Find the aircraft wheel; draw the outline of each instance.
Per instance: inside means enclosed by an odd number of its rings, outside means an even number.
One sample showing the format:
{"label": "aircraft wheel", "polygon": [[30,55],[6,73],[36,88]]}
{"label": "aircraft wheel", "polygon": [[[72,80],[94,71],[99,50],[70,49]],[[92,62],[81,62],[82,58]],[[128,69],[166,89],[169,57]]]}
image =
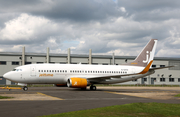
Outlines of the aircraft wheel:
{"label": "aircraft wheel", "polygon": [[93,90],[96,90],[96,86],[93,86]]}
{"label": "aircraft wheel", "polygon": [[27,91],[28,89],[27,85],[26,87],[25,85],[23,88],[24,91]]}
{"label": "aircraft wheel", "polygon": [[90,90],[96,90],[96,86],[90,86]]}
{"label": "aircraft wheel", "polygon": [[93,90],[93,86],[90,86],[90,90]]}

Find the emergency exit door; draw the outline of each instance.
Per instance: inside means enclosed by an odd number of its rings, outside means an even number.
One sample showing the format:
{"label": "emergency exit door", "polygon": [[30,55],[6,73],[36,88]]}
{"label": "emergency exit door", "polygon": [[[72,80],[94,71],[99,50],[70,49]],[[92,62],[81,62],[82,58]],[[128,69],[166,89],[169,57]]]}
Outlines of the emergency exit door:
{"label": "emergency exit door", "polygon": [[35,76],[36,76],[36,70],[35,66],[31,66],[30,70],[31,69],[30,71],[32,72],[30,73],[32,77]]}

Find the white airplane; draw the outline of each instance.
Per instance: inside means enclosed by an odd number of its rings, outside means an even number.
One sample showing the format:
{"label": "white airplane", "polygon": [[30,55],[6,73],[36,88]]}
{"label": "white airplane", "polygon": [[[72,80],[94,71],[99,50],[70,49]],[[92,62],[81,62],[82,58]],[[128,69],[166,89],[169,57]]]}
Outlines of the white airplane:
{"label": "white airplane", "polygon": [[[155,73],[155,71],[153,70],[159,69],[163,69],[161,68],[151,68],[157,44],[157,39],[151,39],[134,61],[131,62],[123,65],[93,65],[71,64],[35,64],[25,65],[17,67],[11,71],[4,74],[3,77],[11,81],[18,83],[18,85],[24,86],[23,90],[27,91],[28,89],[27,84],[54,84],[57,86],[63,86],[65,85],[69,87],[77,88],[86,89],[87,86],[90,86],[90,90],[96,90],[96,86],[93,85],[96,84],[107,84],[120,83],[138,79],[149,75]],[[167,67],[162,67],[165,68],[171,67],[173,66],[169,66]]]}

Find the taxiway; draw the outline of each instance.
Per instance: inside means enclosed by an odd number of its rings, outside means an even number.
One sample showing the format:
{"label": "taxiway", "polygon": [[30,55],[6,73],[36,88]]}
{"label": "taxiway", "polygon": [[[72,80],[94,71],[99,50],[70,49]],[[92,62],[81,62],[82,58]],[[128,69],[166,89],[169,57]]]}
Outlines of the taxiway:
{"label": "taxiway", "polygon": [[[29,87],[29,91],[17,90],[10,90],[12,91],[4,90],[0,90],[0,95],[10,96],[15,97],[15,98],[3,100],[0,100],[0,116],[3,117],[8,117],[12,116],[16,117],[22,116],[31,117],[44,115],[55,114],[65,112],[81,110],[89,109],[108,106],[139,102],[149,102],[172,103],[180,103],[180,99],[176,97],[174,97],[175,94],[179,94],[180,92],[180,87],[173,87],[175,88],[167,87],[155,87],[151,88],[145,87],[97,87],[98,89],[97,91],[83,90],[71,88],[61,87]],[[154,96],[149,96],[152,95]],[[166,97],[168,98],[163,98]]]}

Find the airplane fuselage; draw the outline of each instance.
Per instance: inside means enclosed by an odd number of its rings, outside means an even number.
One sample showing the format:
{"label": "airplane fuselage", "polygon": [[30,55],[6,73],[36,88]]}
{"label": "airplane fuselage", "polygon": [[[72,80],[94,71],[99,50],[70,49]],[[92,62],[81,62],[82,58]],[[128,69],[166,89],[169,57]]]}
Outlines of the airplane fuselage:
{"label": "airplane fuselage", "polygon": [[92,79],[96,77],[100,77],[113,76],[111,77],[120,75],[119,77],[120,79],[120,76],[126,76],[139,73],[140,72],[145,68],[143,67],[135,67],[123,65],[92,65],[74,64],[33,64],[29,65],[26,65],[15,68],[13,71],[8,72],[5,76],[8,74],[8,78],[12,81],[20,83],[33,84],[46,84],[44,83],[51,84],[66,84],[68,78],[74,77],[83,78],[87,79],[92,77]]}

